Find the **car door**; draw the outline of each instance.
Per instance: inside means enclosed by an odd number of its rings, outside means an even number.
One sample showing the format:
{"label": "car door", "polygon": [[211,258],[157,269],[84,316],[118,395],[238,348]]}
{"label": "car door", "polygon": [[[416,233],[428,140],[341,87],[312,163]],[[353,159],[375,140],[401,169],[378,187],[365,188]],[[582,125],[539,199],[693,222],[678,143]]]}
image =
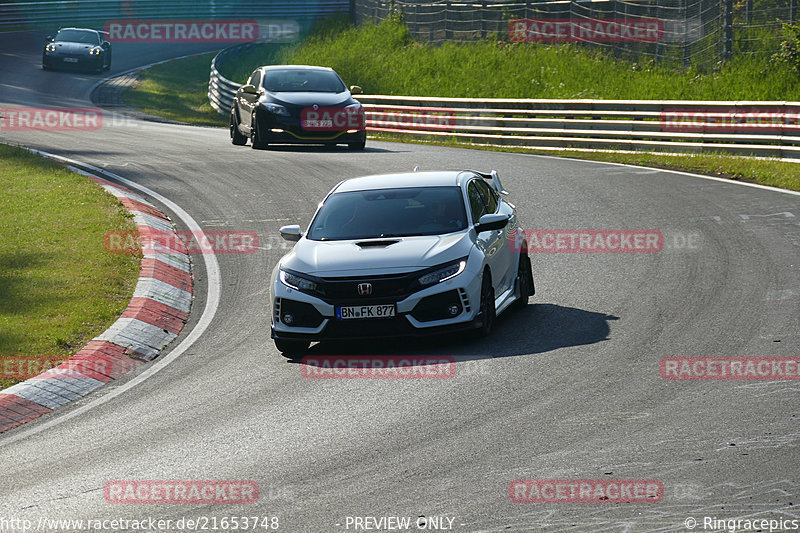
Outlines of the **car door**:
{"label": "car door", "polygon": [[[506,260],[503,253],[504,237],[505,232],[500,230],[482,232],[478,234],[476,244],[483,252],[492,273],[492,282],[496,296],[502,292],[504,283],[505,273],[507,269]],[[473,223],[477,223],[482,215],[495,212],[497,208],[497,201],[493,201],[487,186],[484,190],[485,182],[482,178],[474,178],[467,184],[467,192]]]}
{"label": "car door", "polygon": [[497,253],[497,272],[502,274],[502,280],[498,280],[499,291],[504,291],[512,287],[517,276],[517,253],[513,242],[509,242],[509,235],[516,239],[517,222],[513,207],[506,202],[502,198],[485,180],[480,180],[478,187],[481,192],[485,194],[489,203],[489,209],[493,209],[492,213],[499,213],[509,216],[509,221],[505,228],[497,230],[500,248]]}

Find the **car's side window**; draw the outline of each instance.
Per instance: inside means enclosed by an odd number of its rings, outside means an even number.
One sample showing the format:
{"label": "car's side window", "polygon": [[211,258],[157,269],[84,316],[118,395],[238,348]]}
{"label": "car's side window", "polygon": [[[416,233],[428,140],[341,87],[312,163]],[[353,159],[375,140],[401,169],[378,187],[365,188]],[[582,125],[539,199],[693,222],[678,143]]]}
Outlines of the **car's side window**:
{"label": "car's side window", "polygon": [[468,185],[467,191],[472,217],[474,223],[477,223],[481,216],[487,213],[487,209],[485,201],[478,188],[478,180],[472,180]]}
{"label": "car's side window", "polygon": [[498,203],[498,198],[495,192],[485,181],[481,179],[482,180],[476,180],[479,189],[486,203],[488,213],[494,213],[497,211]]}

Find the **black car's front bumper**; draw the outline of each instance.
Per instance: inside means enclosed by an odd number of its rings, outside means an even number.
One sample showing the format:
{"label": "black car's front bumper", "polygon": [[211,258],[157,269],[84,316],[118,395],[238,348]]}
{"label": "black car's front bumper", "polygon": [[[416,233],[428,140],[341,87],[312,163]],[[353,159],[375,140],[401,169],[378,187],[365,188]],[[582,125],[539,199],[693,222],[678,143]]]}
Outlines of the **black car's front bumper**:
{"label": "black car's front bumper", "polygon": [[95,55],[60,54],[58,53],[44,53],[42,59],[42,65],[47,68],[82,68],[99,69],[104,66],[105,58],[105,54]]}
{"label": "black car's front bumper", "polygon": [[366,142],[366,129],[338,130],[310,130],[301,128],[300,109],[292,109],[289,116],[263,112],[257,113],[258,128],[262,139],[268,143],[293,144],[357,144]]}

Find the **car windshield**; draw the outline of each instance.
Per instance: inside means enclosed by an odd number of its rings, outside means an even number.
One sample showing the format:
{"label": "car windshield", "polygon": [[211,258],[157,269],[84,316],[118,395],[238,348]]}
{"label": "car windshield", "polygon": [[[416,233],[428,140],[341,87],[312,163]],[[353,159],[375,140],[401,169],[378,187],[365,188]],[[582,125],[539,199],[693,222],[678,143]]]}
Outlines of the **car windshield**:
{"label": "car windshield", "polygon": [[460,187],[454,186],[438,187],[420,187],[385,189],[336,193],[329,196],[312,222],[307,235],[309,240],[343,240],[445,234],[462,230],[467,227],[466,213]]}
{"label": "car windshield", "polygon": [[83,30],[61,30],[56,36],[54,40],[57,42],[64,42],[81,43],[97,45],[100,44],[99,36],[96,32]]}
{"label": "car windshield", "polygon": [[268,70],[261,84],[267,91],[274,92],[322,92],[339,93],[346,90],[345,85],[336,73],[326,70],[280,69],[282,70]]}

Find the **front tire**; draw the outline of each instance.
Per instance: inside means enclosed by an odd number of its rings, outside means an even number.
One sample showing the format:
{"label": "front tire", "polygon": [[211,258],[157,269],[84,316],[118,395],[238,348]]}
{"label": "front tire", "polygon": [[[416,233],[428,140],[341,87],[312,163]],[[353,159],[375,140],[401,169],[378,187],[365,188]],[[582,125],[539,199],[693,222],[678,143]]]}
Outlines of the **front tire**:
{"label": "front tire", "polygon": [[521,252],[516,281],[519,293],[515,306],[521,309],[528,305],[528,297],[535,294],[534,282],[532,272],[531,262],[526,252]]}
{"label": "front tire", "polygon": [[310,345],[310,341],[280,339],[274,339],[275,347],[286,357],[293,358],[300,358],[306,353]]}
{"label": "front tire", "polygon": [[268,146],[268,142],[265,138],[258,125],[258,121],[254,113],[251,125],[251,147],[254,149],[266,149]]}
{"label": "front tire", "polygon": [[239,124],[235,110],[232,109],[230,119],[230,133],[231,141],[233,145],[242,146],[246,145],[247,141],[247,136],[243,135],[239,130]]}
{"label": "front tire", "polygon": [[480,316],[480,326],[477,331],[478,337],[487,337],[491,334],[496,316],[494,291],[491,280],[491,275],[485,271],[482,282],[479,312]]}

